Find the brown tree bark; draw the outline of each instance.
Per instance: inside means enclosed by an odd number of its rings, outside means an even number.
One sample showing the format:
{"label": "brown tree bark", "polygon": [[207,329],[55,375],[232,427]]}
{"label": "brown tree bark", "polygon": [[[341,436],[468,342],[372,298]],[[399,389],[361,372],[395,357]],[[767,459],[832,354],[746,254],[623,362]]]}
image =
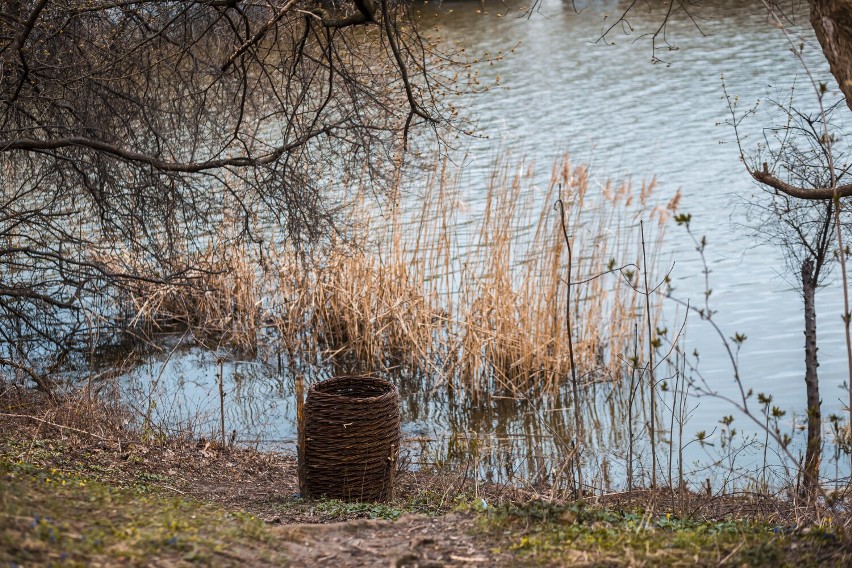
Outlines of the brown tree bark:
{"label": "brown tree bark", "polygon": [[845,97],[847,105],[852,111],[852,0],[809,0],[810,12],[810,20],[825,56],[829,63],[831,71]]}
{"label": "brown tree bark", "polygon": [[805,377],[807,400],[807,419],[808,423],[806,455],[805,460],[803,492],[809,496],[814,496],[818,487],[821,452],[821,404],[817,370],[818,366],[816,332],[815,293],[817,284],[814,272],[814,263],[810,258],[803,262],[801,270],[805,318],[805,360],[806,366]]}

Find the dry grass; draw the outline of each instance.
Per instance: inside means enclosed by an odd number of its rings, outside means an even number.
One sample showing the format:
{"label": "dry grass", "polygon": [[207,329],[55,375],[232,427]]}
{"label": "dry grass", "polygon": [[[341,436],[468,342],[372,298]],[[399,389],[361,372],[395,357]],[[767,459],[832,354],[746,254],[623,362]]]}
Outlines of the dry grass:
{"label": "dry grass", "polygon": [[[570,371],[565,312],[567,250],[554,204],[560,196],[565,202],[574,260],[571,300],[576,362],[585,382],[620,378],[624,354],[648,339],[633,335],[645,302],[638,290],[641,270],[652,270],[651,282],[660,281],[654,270],[666,222],[677,206],[678,197],[663,206],[653,204],[653,181],[634,190],[629,183],[594,185],[586,168],[572,168],[565,157],[554,165],[546,188],[537,188],[534,167],[524,163],[496,167],[481,202],[465,205],[466,191],[444,165],[418,197],[384,211],[364,193],[351,200],[355,230],[350,239],[308,257],[281,244],[264,252],[264,264],[251,247],[210,245],[210,249],[193,260],[201,268],[173,286],[151,286],[130,299],[134,322],[148,330],[187,328],[199,339],[255,353],[261,325],[275,326],[277,347],[293,360],[317,363],[344,361],[364,372],[402,367],[406,372],[424,374],[452,388],[463,388],[473,396],[498,393],[522,396],[531,392],[557,392]],[[648,267],[643,266],[637,223],[654,221]],[[224,234],[211,243],[237,242]]]}
{"label": "dry grass", "polygon": [[258,345],[260,290],[256,271],[247,257],[232,250],[221,253],[211,248],[191,261],[197,268],[173,282],[137,287],[127,295],[128,309],[134,314],[129,326],[148,337],[164,332],[190,330],[198,342],[210,347],[225,344],[236,349],[241,353],[256,354]]}
{"label": "dry grass", "polygon": [[[292,455],[219,445],[215,440],[178,436],[166,436],[125,427],[129,412],[118,404],[90,397],[84,392],[75,392],[54,401],[35,391],[3,387],[0,391],[0,459],[75,473],[115,486],[132,487],[147,483],[170,492],[249,511],[263,518],[272,518],[286,507],[292,518],[280,522],[324,522],[351,517],[343,506],[340,517],[310,518],[317,513],[288,502],[298,492],[297,463]],[[823,524],[828,520],[845,531],[852,530],[849,502],[852,497],[848,490],[837,494],[831,502],[819,502],[816,508],[796,508],[784,492],[774,495],[759,493],[706,494],[687,491],[685,504],[681,504],[669,488],[601,493],[586,495],[585,507],[605,510],[644,511],[650,515],[669,512],[685,518],[711,522],[733,517],[787,526],[807,526],[813,523]],[[459,467],[423,464],[419,467],[402,467],[396,474],[394,507],[407,502],[420,512],[446,514],[462,500],[470,502],[481,498],[492,504],[546,504],[551,507],[577,503],[568,495],[553,496],[548,486],[535,487],[484,482],[471,475],[471,465]]]}
{"label": "dry grass", "polygon": [[[586,168],[572,169],[566,158],[555,165],[546,190],[534,187],[535,171],[521,162],[519,168],[498,167],[483,202],[465,215],[461,187],[442,171],[414,209],[396,209],[384,219],[362,203],[358,213],[364,232],[356,246],[333,251],[319,266],[306,264],[292,254],[279,253],[279,293],[286,309],[278,320],[282,345],[290,354],[323,353],[325,358],[345,355],[367,370],[384,369],[399,365],[412,372],[421,372],[476,395],[490,393],[556,392],[570,371],[565,313],[567,250],[553,206],[560,193],[567,205],[575,264],[572,303],[577,364],[588,381],[617,376],[622,363],[616,356],[625,353],[634,340],[634,326],[643,309],[640,295],[630,286],[638,286],[641,262],[637,225],[639,219],[658,221],[648,270],[653,270],[666,221],[677,205],[677,198],[664,207],[652,206],[653,182],[635,192],[628,183],[604,186],[594,192]],[[628,268],[601,277],[616,266]]]}

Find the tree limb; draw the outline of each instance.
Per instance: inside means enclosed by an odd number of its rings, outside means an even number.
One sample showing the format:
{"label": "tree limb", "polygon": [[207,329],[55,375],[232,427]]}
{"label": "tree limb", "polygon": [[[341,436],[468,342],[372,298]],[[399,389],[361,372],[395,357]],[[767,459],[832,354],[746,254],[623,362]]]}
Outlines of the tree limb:
{"label": "tree limb", "polygon": [[201,162],[173,162],[160,159],[150,155],[125,149],[102,141],[80,137],[59,138],[50,140],[28,139],[0,140],[0,153],[13,150],[36,151],[56,150],[71,147],[81,147],[108,154],[123,160],[147,164],[156,169],[165,172],[195,173],[227,167],[243,167],[270,164],[286,153],[297,148],[316,136],[330,131],[331,126],[326,126],[310,133],[292,142],[279,147],[266,154],[257,157],[241,156],[230,158],[212,159]]}
{"label": "tree limb", "polygon": [[759,170],[749,171],[753,178],[760,183],[777,190],[787,195],[801,199],[814,200],[822,200],[852,196],[852,184],[843,185],[836,188],[806,188],[794,186],[778,178],[767,170]]}
{"label": "tree limb", "polygon": [[830,65],[830,69],[846,99],[847,106],[852,110],[852,0],[809,0],[810,10],[810,20],[827,61]]}

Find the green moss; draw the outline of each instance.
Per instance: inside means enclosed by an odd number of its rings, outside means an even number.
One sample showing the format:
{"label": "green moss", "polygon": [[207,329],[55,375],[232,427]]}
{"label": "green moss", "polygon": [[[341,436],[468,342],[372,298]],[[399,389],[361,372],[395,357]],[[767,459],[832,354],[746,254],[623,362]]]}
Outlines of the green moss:
{"label": "green moss", "polygon": [[402,508],[391,504],[375,503],[346,502],[338,500],[320,500],[315,502],[314,507],[317,512],[329,516],[346,518],[353,517],[361,517],[375,519],[381,519],[394,520],[400,517],[406,511]]}
{"label": "green moss", "polygon": [[275,547],[263,522],[245,513],[230,513],[216,507],[188,500],[108,486],[70,472],[40,468],[31,464],[0,461],[0,563],[89,565],[95,563],[142,565],[155,561],[169,563],[251,563],[258,551],[279,565],[287,560]]}
{"label": "green moss", "polygon": [[447,502],[442,494],[431,491],[423,491],[406,498],[398,498],[382,503],[360,502],[347,502],[335,499],[311,499],[307,500],[297,497],[278,502],[276,509],[278,514],[310,522],[320,519],[324,522],[367,518],[372,519],[395,520],[405,514],[416,514],[434,516],[451,511],[453,503]]}
{"label": "green moss", "polygon": [[558,507],[540,503],[522,507],[500,507],[480,517],[479,534],[507,543],[505,549],[513,553],[519,562],[538,565],[563,562],[567,559],[594,559],[594,564],[685,565],[762,565],[795,566],[823,565],[831,559],[847,558],[846,546],[838,546],[840,536],[829,527],[808,531],[787,530],[748,520],[729,519],[715,522],[681,519],[668,514],[658,515],[591,509],[581,505]]}

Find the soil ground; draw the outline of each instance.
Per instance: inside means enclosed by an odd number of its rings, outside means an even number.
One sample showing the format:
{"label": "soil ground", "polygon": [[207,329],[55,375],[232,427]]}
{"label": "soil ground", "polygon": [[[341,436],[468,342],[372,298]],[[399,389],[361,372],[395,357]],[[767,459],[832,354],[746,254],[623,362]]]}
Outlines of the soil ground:
{"label": "soil ground", "polygon": [[851,565],[852,551],[840,505],[814,518],[790,510],[788,503],[767,498],[697,499],[687,515],[674,515],[672,504],[649,493],[611,499],[605,505],[581,502],[553,503],[507,487],[473,485],[461,476],[442,471],[401,472],[394,500],[387,503],[351,503],[301,500],[298,495],[295,461],[292,456],[225,447],[208,440],[164,437],[127,430],[120,409],[81,402],[50,404],[27,393],[5,393],[0,398],[0,565],[19,566],[76,565],[211,566],[385,566],[398,567],[555,565],[588,566],[791,565]]}

